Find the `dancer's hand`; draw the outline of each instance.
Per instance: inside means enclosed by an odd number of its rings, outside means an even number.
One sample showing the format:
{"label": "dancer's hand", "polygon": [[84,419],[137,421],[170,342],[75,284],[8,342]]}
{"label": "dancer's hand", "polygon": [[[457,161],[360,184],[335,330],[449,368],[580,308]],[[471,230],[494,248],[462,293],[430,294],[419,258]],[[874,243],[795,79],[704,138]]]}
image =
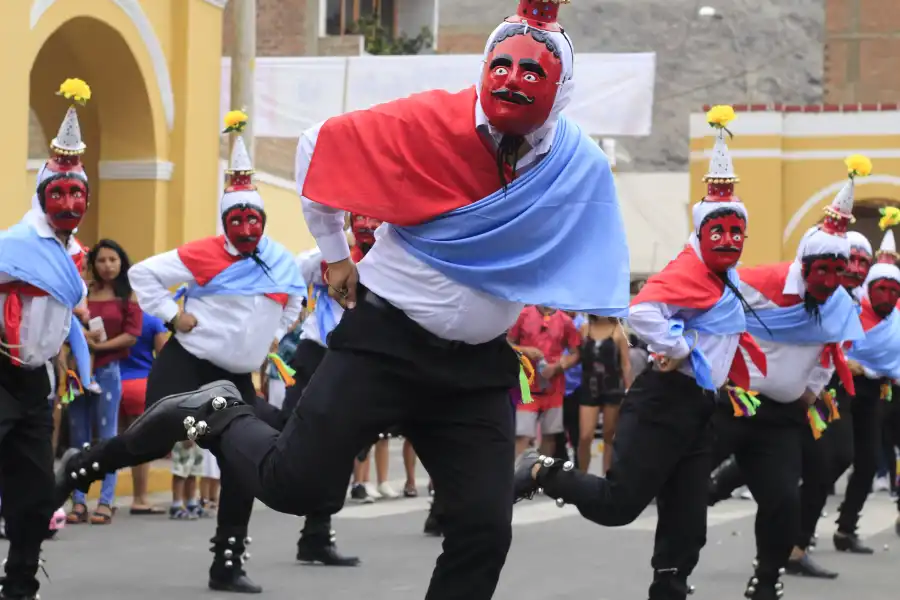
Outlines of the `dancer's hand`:
{"label": "dancer's hand", "polygon": [[686,357],[684,358],[677,359],[660,355],[656,355],[654,359],[658,369],[662,372],[671,372],[677,370],[684,361]]}
{"label": "dancer's hand", "polygon": [[198,322],[196,318],[193,314],[185,312],[179,312],[173,320],[172,325],[178,332],[187,333],[193,330],[197,326]]}
{"label": "dancer's hand", "polygon": [[356,298],[358,278],[358,273],[355,263],[349,258],[338,262],[329,264],[325,273],[324,279],[328,287],[329,296],[333,298],[343,307],[347,309],[353,309],[356,305]]}
{"label": "dancer's hand", "polygon": [[563,371],[559,363],[547,364],[540,372],[541,377],[547,380],[551,380],[557,375],[562,373]]}
{"label": "dancer's hand", "polygon": [[847,360],[848,366],[851,373],[856,376],[864,375],[864,370],[861,364],[857,362],[852,360]]}

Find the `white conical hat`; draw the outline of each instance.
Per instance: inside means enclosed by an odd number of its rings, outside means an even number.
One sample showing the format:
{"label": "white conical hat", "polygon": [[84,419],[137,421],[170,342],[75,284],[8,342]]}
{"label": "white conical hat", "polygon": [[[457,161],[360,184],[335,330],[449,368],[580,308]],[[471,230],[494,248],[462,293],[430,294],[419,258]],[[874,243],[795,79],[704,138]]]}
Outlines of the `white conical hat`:
{"label": "white conical hat", "polygon": [[719,129],[716,133],[716,140],[713,149],[708,172],[705,178],[707,180],[736,180],[737,178],[735,174],[731,155],[725,140],[726,133],[724,129]]}
{"label": "white conical hat", "polygon": [[895,238],[892,230],[888,230],[885,234],[882,241],[880,246],[879,251],[883,253],[889,253],[896,254],[897,252]]}
{"label": "white conical hat", "polygon": [[854,203],[854,197],[855,185],[853,179],[849,179],[834,198],[829,208],[836,213],[841,216],[848,219],[853,219],[852,214]]}
{"label": "white conical hat", "polygon": [[234,141],[231,157],[229,172],[234,173],[252,173],[254,170],[249,154],[242,136],[238,134]]}
{"label": "white conical hat", "polygon": [[70,106],[60,127],[57,136],[52,140],[51,144],[52,150],[61,154],[68,154],[72,155],[81,154],[85,151],[86,146],[82,140],[82,136],[79,122],[76,110],[74,106]]}

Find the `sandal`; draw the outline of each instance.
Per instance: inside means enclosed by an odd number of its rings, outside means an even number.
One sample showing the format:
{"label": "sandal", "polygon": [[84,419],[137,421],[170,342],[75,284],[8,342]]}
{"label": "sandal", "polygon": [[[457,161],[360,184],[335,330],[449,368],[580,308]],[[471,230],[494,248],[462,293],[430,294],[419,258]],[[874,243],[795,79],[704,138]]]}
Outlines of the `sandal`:
{"label": "sandal", "polygon": [[[103,504],[99,504],[96,510],[90,515],[90,523],[93,525],[106,525],[111,524],[115,510],[108,505]],[[108,514],[99,512],[100,507],[106,507],[110,511]]]}
{"label": "sandal", "polygon": [[153,515],[162,515],[167,513],[166,509],[160,507],[152,506],[148,506],[144,507],[130,507],[130,515],[140,516]]}
{"label": "sandal", "polygon": [[67,524],[71,524],[73,525],[86,523],[88,520],[87,505],[80,503],[73,505],[72,510],[67,514],[66,519]]}

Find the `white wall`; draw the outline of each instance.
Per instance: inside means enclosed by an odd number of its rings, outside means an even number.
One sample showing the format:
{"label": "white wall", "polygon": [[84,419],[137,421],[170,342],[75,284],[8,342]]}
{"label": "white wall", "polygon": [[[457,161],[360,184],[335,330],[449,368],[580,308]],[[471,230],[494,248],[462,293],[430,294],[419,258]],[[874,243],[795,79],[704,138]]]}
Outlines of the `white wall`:
{"label": "white wall", "polygon": [[657,272],[679,253],[686,242],[690,231],[688,215],[690,181],[688,173],[655,172],[651,173],[622,173],[615,176],[626,227],[631,260],[632,274],[648,274]]}

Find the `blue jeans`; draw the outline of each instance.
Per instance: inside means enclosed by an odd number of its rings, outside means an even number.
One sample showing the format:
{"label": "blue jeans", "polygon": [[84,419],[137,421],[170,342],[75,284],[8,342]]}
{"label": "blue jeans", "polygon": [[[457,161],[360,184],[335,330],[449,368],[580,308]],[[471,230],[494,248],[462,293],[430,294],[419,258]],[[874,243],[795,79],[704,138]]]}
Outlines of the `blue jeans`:
{"label": "blue jeans", "polygon": [[[86,443],[90,443],[94,437],[99,440],[109,439],[117,435],[118,419],[122,390],[120,371],[118,361],[98,368],[94,374],[97,383],[103,392],[99,395],[90,393],[77,397],[69,404],[68,411],[70,423],[70,442],[73,447],[80,448]],[[112,507],[118,474],[114,472],[103,478],[99,503]],[[85,494],[76,490],[73,495],[73,503],[78,504],[85,504]]]}

